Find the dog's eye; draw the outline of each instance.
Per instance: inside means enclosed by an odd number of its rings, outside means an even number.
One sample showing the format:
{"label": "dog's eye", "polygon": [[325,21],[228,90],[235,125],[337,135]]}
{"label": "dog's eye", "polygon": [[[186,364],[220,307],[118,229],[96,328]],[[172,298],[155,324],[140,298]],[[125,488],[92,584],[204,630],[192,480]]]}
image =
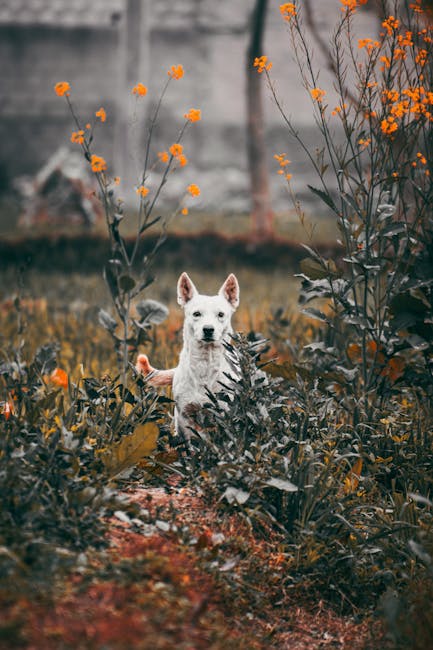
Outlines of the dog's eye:
{"label": "dog's eye", "polygon": [[197,318],[201,316],[201,312],[197,311],[193,312],[193,317],[196,317]]}
{"label": "dog's eye", "polygon": [[224,312],[219,312],[218,315],[219,318],[224,318],[225,315]]}

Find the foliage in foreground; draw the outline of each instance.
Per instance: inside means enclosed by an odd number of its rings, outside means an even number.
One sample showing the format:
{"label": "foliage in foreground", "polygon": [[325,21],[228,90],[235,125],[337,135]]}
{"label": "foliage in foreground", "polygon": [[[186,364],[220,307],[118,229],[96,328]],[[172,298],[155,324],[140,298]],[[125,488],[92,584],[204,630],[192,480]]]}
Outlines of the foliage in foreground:
{"label": "foliage in foreground", "polygon": [[[308,581],[345,608],[371,606],[386,588],[398,588],[418,572],[415,560],[419,559],[432,542],[432,503],[418,495],[424,493],[426,482],[425,468],[433,462],[431,448],[421,447],[419,439],[393,440],[386,426],[370,427],[368,438],[361,439],[349,424],[338,423],[341,411],[333,399],[323,394],[316,380],[298,379],[283,382],[257,371],[258,345],[241,338],[229,347],[229,355],[240,372],[238,382],[228,382],[221,393],[209,396],[209,404],[197,417],[197,429],[193,441],[194,451],[190,463],[200,485],[212,500],[216,494],[223,507],[242,511],[252,525],[259,530],[274,527],[282,533],[290,572],[284,579],[288,584]],[[406,480],[404,491],[400,481]]]}
{"label": "foliage in foreground", "polygon": [[15,574],[30,575],[32,580],[50,578],[61,565],[74,565],[78,554],[91,546],[97,547],[106,544],[107,514],[125,507],[110,484],[110,479],[154,449],[159,431],[156,421],[160,416],[158,403],[160,399],[139,381],[131,390],[119,382],[118,378],[85,376],[82,366],[69,375],[57,365],[57,344],[45,343],[32,354],[23,355],[23,346],[4,346],[0,366],[0,383],[2,395],[0,422],[0,497],[2,504],[0,515],[0,581]]}

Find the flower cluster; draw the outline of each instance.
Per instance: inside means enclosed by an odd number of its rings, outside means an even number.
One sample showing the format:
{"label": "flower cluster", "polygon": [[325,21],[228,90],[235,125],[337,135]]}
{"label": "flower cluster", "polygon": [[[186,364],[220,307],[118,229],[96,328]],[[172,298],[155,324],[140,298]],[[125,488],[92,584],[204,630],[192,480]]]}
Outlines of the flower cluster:
{"label": "flower cluster", "polygon": [[68,387],[68,377],[67,372],[57,366],[51,373],[48,378],[51,383],[64,389],[65,391]]}
{"label": "flower cluster", "polygon": [[[169,152],[181,167],[187,166],[188,161],[187,157],[183,154],[183,147],[180,143],[175,143],[169,147]],[[161,152],[160,160],[165,157],[166,152]]]}
{"label": "flower cluster", "polygon": [[107,170],[107,164],[104,158],[100,156],[93,154],[90,161],[92,171],[96,173],[99,173]]}
{"label": "flower cluster", "polygon": [[380,48],[380,42],[376,40],[377,41],[373,41],[373,39],[369,38],[358,39],[358,48],[361,49],[365,48],[369,55],[376,48]]}
{"label": "flower cluster", "polygon": [[398,125],[394,117],[390,116],[388,116],[388,117],[382,120],[381,123],[381,129],[383,134],[389,136],[393,135],[398,129]]}
{"label": "flower cluster", "polygon": [[55,92],[58,96],[69,96],[70,86],[69,82],[63,81],[55,84],[54,88]]}
{"label": "flower cluster", "polygon": [[366,4],[368,0],[340,0],[341,4],[341,9],[343,12],[346,11],[353,13],[357,8],[359,6]]}
{"label": "flower cluster", "polygon": [[177,80],[181,79],[184,75],[184,70],[182,65],[173,65],[168,71],[167,73],[170,78]]}
{"label": "flower cluster", "polygon": [[149,191],[150,190],[143,185],[141,185],[136,189],[136,193],[142,198],[146,197],[148,195]]}
{"label": "flower cluster", "polygon": [[288,181],[292,178],[292,174],[286,172],[286,168],[290,163],[291,161],[287,159],[287,157],[285,153],[281,153],[283,154],[275,154],[274,157],[278,162],[280,167],[277,172],[280,176],[284,174],[287,181]]}
{"label": "flower cluster", "polygon": [[84,130],[80,130],[76,131],[73,131],[71,135],[70,140],[72,143],[79,144],[84,144],[85,140],[84,135]]}
{"label": "flower cluster", "polygon": [[95,112],[95,116],[99,118],[100,119],[102,123],[106,122],[107,116],[105,109],[102,107]]}
{"label": "flower cluster", "polygon": [[271,70],[272,66],[272,62],[268,61],[268,57],[264,55],[263,56],[257,57],[254,60],[253,66],[257,68],[257,73],[262,73],[265,69],[268,73]]}
{"label": "flower cluster", "polygon": [[165,164],[168,163],[169,159],[169,154],[166,152],[168,151],[162,151],[157,153],[159,161]]}
{"label": "flower cluster", "polygon": [[313,100],[318,102],[318,104],[322,102],[327,92],[319,88],[312,88],[314,89],[310,89],[310,93]]}
{"label": "flower cluster", "polygon": [[346,103],[342,103],[341,105],[335,107],[332,112],[331,115],[334,116],[342,114],[347,110],[348,106]]}
{"label": "flower cluster", "polygon": [[170,154],[174,157],[178,157],[178,156],[182,155],[183,151],[183,147],[182,145],[178,143],[174,143],[174,144],[170,146],[169,150]]}
{"label": "flower cluster", "polygon": [[281,15],[285,21],[289,22],[292,18],[296,16],[297,12],[296,11],[296,7],[295,3],[288,2],[288,3],[281,4],[279,8],[280,10]]}
{"label": "flower cluster", "polygon": [[394,33],[398,28],[400,24],[399,20],[397,19],[392,15],[389,16],[389,17],[382,22],[382,26],[386,29],[388,36],[392,36]]}
{"label": "flower cluster", "polygon": [[187,192],[193,197],[197,197],[201,194],[200,189],[197,184],[191,183],[187,188]]}
{"label": "flower cluster", "polygon": [[184,118],[190,122],[193,123],[201,120],[201,110],[199,109],[191,108],[188,112],[184,114]]}
{"label": "flower cluster", "polygon": [[146,95],[148,91],[146,86],[143,83],[139,82],[133,87],[132,92],[132,94],[136,95],[138,97],[142,97]]}

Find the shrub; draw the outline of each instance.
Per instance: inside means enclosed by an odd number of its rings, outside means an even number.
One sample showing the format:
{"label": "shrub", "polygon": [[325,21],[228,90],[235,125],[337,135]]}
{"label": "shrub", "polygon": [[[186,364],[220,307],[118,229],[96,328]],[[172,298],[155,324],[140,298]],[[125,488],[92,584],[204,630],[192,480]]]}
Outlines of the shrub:
{"label": "shrub", "polygon": [[2,551],[0,558],[0,579],[11,578],[11,574],[32,574],[32,580],[49,578],[61,564],[74,564],[79,553],[91,546],[100,546],[106,544],[107,514],[123,506],[109,482],[111,477],[128,467],[154,448],[159,429],[153,420],[160,418],[156,396],[139,382],[135,394],[114,378],[97,379],[90,377],[73,378],[57,366],[57,345],[47,344],[40,347],[27,363],[18,349],[12,350],[0,365],[0,412],[0,496],[2,503],[0,518],[0,535]]}

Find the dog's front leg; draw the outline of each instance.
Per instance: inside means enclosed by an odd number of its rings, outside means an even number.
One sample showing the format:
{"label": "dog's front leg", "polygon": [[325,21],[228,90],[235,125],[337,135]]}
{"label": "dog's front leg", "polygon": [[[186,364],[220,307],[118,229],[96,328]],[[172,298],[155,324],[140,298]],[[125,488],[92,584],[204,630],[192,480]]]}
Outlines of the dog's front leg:
{"label": "dog's front leg", "polygon": [[146,354],[141,354],[137,356],[136,366],[136,370],[144,375],[149,384],[155,387],[168,386],[172,386],[175,369],[170,369],[162,370],[154,368],[150,363]]}

